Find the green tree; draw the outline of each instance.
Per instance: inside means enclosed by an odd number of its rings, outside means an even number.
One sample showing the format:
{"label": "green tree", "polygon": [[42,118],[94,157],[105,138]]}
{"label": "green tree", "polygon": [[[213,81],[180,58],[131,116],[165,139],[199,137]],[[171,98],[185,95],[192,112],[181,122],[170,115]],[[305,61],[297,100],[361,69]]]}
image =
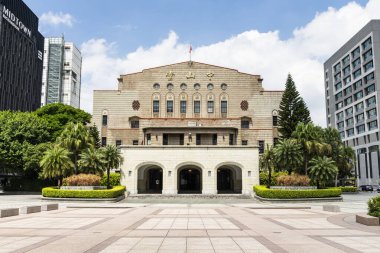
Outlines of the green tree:
{"label": "green tree", "polygon": [[319,155],[326,153],[329,153],[331,149],[330,145],[323,142],[322,137],[323,130],[319,127],[315,126],[311,123],[303,124],[305,123],[300,122],[296,127],[295,131],[293,132],[292,137],[301,145],[303,154],[303,173],[307,176],[307,171],[310,158]]}
{"label": "green tree", "polygon": [[78,163],[81,170],[83,172],[95,174],[99,174],[101,176],[103,175],[103,171],[105,162],[104,158],[104,154],[101,149],[97,149],[94,147],[89,147],[82,152],[80,156],[81,157]]}
{"label": "green tree", "polygon": [[66,126],[57,140],[60,145],[70,151],[72,159],[74,166],[74,173],[78,175],[78,161],[83,150],[93,146],[93,139],[90,134],[87,128],[81,123],[77,123],[70,122]]}
{"label": "green tree", "polygon": [[94,141],[94,147],[97,149],[99,149],[101,146],[100,134],[98,129],[96,125],[95,124],[94,122],[93,126],[90,126],[89,129],[90,134],[92,137]]}
{"label": "green tree", "polygon": [[123,164],[123,160],[124,160],[121,154],[119,149],[116,146],[112,145],[108,145],[102,148],[102,150],[104,155],[105,165],[105,166],[107,170],[107,188],[110,188],[109,178],[110,172],[112,168],[117,168]]}
{"label": "green tree", "polygon": [[302,162],[302,154],[301,147],[295,140],[291,139],[282,139],[284,140],[280,140],[278,144],[274,147],[274,151],[275,161],[276,163],[287,171],[289,175],[291,172],[298,168]]}
{"label": "green tree", "polygon": [[85,125],[91,122],[91,115],[83,110],[75,108],[71,106],[60,103],[52,103],[38,109],[33,113],[41,118],[45,119],[49,124],[50,130],[52,137],[51,141],[54,141],[61,133],[65,127],[67,123],[71,122],[76,123],[81,123]]}
{"label": "green tree", "polygon": [[279,109],[279,131],[281,134],[282,138],[290,138],[298,123],[301,122],[305,124],[311,122],[310,113],[304,101],[297,90],[294,82],[291,75],[289,73],[285,86],[285,90],[283,94]]}
{"label": "green tree", "polygon": [[345,181],[348,177],[352,177],[355,163],[355,152],[352,148],[352,147],[341,145],[339,147],[339,153],[338,157],[336,161],[339,172],[338,175],[339,178],[342,179],[342,184],[345,185]]}
{"label": "green tree", "polygon": [[39,170],[33,166],[30,166],[29,159],[25,154],[36,152],[34,149],[40,144],[49,141],[51,137],[49,131],[49,127],[48,122],[29,112],[20,112],[2,111],[0,114],[0,170],[4,173],[10,173],[20,175],[31,175],[38,176],[28,169]]}
{"label": "green tree", "polygon": [[310,162],[311,166],[309,169],[309,177],[317,183],[317,188],[320,188],[321,185],[325,185],[327,183],[331,180],[335,178],[336,174],[338,173],[338,169],[335,163],[331,158],[324,156],[323,157],[319,157],[313,158]]}
{"label": "green tree", "polygon": [[52,145],[49,149],[45,151],[44,155],[40,162],[40,165],[42,168],[41,176],[44,178],[54,179],[58,179],[59,181],[58,185],[60,186],[62,182],[62,178],[71,174],[73,166],[73,164],[69,156],[70,152],[66,149],[58,145]]}
{"label": "green tree", "polygon": [[274,166],[275,162],[275,158],[274,149],[272,146],[270,148],[268,144],[267,146],[267,150],[266,148],[264,152],[260,157],[260,167],[264,170],[268,171],[268,180],[267,187],[270,188],[270,184],[272,181],[272,173]]}

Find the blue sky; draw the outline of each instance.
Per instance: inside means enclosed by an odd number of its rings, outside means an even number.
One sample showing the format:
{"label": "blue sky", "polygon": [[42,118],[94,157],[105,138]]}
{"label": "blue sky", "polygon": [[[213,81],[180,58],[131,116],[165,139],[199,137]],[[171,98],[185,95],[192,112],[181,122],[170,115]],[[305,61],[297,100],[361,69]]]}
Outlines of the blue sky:
{"label": "blue sky", "polygon": [[146,68],[188,60],[188,51],[190,42],[193,48],[192,60],[237,69],[242,72],[262,75],[264,89],[275,90],[283,90],[287,74],[291,73],[298,89],[309,107],[314,122],[322,127],[326,125],[324,94],[323,63],[371,19],[380,19],[380,0],[357,0],[353,1],[335,0],[214,0],[149,0],[132,1],[118,0],[24,0],[28,5],[40,18],[40,30],[46,37],[65,35],[65,40],[74,42],[81,51],[83,56],[82,77],[81,108],[92,113],[92,98],[93,90],[104,89],[116,89],[118,75],[139,71]]}
{"label": "blue sky", "polygon": [[[339,8],[350,2],[345,0],[257,0],[191,0],[187,1],[173,0],[163,0],[159,1],[144,0],[136,1],[114,0],[107,1],[101,0],[25,0],[29,7],[39,16],[50,11],[56,13],[62,12],[71,14],[75,20],[72,27],[62,26],[41,26],[44,36],[55,36],[64,34],[66,39],[74,42],[79,45],[92,38],[105,38],[109,41],[118,42],[118,53],[126,53],[135,49],[140,46],[147,47],[155,44],[166,37],[169,31],[175,31],[183,43],[191,43],[195,47],[210,44],[251,29],[255,29],[261,32],[276,30],[280,31],[280,38],[285,39],[289,38],[295,28],[302,26],[314,18],[317,12],[323,12],[329,7]],[[367,2],[363,0],[357,3],[363,4]]]}

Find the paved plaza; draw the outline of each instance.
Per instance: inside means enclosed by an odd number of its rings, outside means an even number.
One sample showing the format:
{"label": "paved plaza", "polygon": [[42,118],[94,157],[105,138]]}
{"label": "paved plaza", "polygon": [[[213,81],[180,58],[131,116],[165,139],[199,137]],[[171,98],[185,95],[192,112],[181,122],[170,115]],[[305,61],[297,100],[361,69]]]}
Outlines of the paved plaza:
{"label": "paved plaza", "polygon": [[[0,252],[26,252],[43,253],[66,252],[70,253],[81,252],[99,252],[110,253],[133,252],[171,252],[175,253],[186,252],[204,253],[209,252],[309,252],[380,252],[380,227],[368,227],[355,223],[354,213],[365,211],[367,199],[375,194],[360,194],[346,197],[344,202],[334,203],[341,206],[342,212],[337,213],[323,212],[321,206],[326,203],[263,203],[252,200],[208,200],[209,203],[182,203],[189,200],[173,200],[169,203],[154,203],[157,201],[128,201],[128,199],[118,203],[60,203],[60,210],[16,216],[0,219]],[[37,195],[25,195],[13,196],[1,195],[0,200],[0,208],[42,203]]]}

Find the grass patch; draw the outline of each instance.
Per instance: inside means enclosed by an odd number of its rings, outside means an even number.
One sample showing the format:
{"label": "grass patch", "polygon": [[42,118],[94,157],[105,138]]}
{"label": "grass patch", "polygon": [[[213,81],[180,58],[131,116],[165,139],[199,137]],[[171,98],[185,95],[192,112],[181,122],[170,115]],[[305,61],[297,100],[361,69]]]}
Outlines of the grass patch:
{"label": "grass patch", "polygon": [[300,190],[282,189],[269,189],[265,186],[254,186],[254,191],[259,197],[271,199],[287,199],[310,198],[323,198],[338,197],[340,196],[342,192],[340,188],[317,189]]}
{"label": "grass patch", "polygon": [[120,196],[124,194],[126,187],[124,186],[116,186],[111,189],[99,190],[69,190],[59,189],[55,187],[47,187],[42,189],[42,194],[44,197],[61,198],[115,198]]}

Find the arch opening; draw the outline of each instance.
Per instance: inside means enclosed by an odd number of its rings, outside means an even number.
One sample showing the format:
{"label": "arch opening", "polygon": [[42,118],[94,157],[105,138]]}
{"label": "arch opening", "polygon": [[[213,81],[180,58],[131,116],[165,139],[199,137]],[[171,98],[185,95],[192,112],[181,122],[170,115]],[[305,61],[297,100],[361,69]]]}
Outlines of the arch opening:
{"label": "arch opening", "polygon": [[138,169],[138,184],[137,182],[138,189],[138,193],[141,194],[162,194],[163,182],[163,170],[161,167],[154,165],[149,166],[148,164],[148,166],[144,166]]}
{"label": "arch opening", "polygon": [[186,166],[178,169],[177,187],[179,195],[180,194],[201,194],[202,192],[202,171],[199,167],[193,166]]}
{"label": "arch opening", "polygon": [[217,169],[217,193],[220,194],[241,194],[242,192],[242,170],[238,166],[234,166],[228,165],[230,166],[223,166]]}

